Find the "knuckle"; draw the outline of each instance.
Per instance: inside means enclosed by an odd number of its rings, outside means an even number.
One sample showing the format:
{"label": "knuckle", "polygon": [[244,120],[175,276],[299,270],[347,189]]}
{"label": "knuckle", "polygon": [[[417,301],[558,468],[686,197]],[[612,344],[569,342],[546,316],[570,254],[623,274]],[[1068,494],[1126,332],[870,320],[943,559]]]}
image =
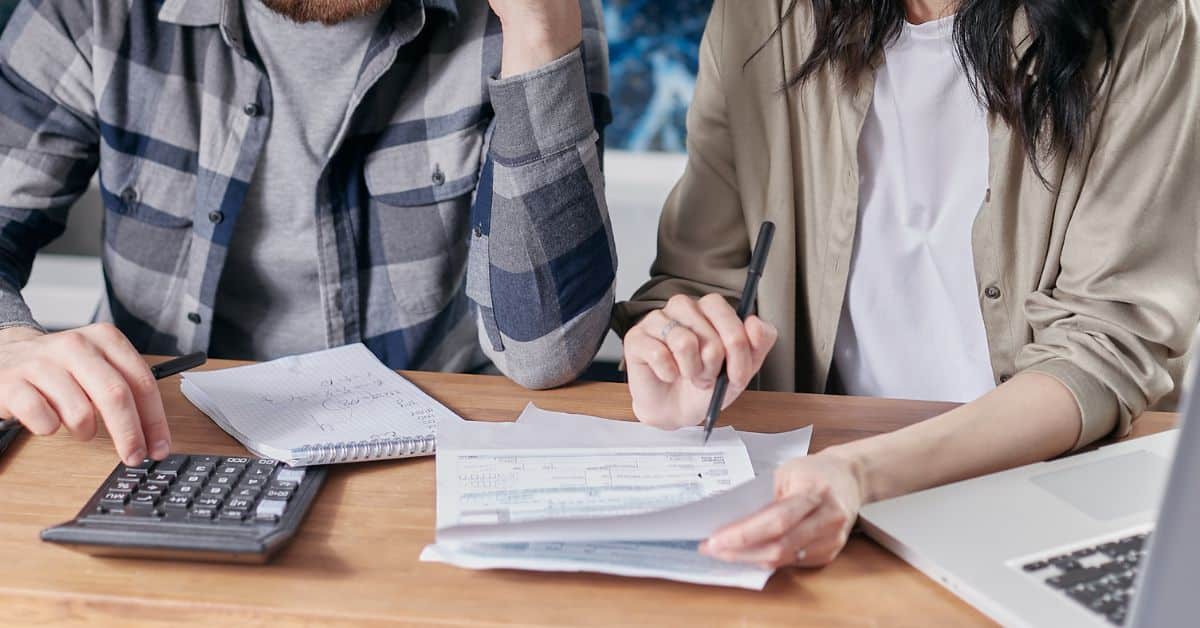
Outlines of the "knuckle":
{"label": "knuckle", "polygon": [[686,295],[680,294],[676,294],[669,299],[667,303],[667,309],[675,310],[676,309],[689,307],[692,303],[692,299]]}
{"label": "knuckle", "polygon": [[111,323],[104,322],[91,325],[90,328],[95,334],[107,342],[120,341],[124,341],[124,335]]}
{"label": "knuckle", "polygon": [[716,293],[708,293],[700,299],[700,303],[707,306],[712,306],[722,304],[726,304],[727,302],[724,297]]}
{"label": "knuckle", "polygon": [[707,363],[719,362],[724,356],[724,351],[720,346],[714,343],[706,346],[701,352],[703,360]]}
{"label": "knuckle", "polygon": [[154,391],[157,387],[157,382],[150,371],[145,371],[137,374],[129,379],[129,385],[134,391],[145,394]]}
{"label": "knuckle", "polygon": [[132,400],[129,388],[125,382],[121,381],[113,381],[105,384],[102,389],[100,395],[102,402],[111,409],[117,411],[122,411],[131,410],[133,406]]}
{"label": "knuckle", "polygon": [[90,348],[90,344],[83,335],[74,331],[61,333],[57,339],[58,348],[73,355],[84,351]]}

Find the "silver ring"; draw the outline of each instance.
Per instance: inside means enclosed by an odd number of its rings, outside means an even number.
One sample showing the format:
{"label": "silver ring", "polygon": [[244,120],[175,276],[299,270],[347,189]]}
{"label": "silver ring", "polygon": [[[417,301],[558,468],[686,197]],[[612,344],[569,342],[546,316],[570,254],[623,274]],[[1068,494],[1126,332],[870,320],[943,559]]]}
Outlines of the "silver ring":
{"label": "silver ring", "polygon": [[673,319],[669,319],[667,323],[660,332],[660,339],[665,342],[671,332],[678,327],[686,327],[680,321]]}

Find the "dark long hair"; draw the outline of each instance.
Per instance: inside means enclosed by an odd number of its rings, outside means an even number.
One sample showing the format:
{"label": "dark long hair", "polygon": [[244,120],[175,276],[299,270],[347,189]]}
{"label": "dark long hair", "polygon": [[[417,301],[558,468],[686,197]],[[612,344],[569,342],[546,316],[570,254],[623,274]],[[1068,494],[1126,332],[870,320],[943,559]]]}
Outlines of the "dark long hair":
{"label": "dark long hair", "polygon": [[[1100,87],[1109,75],[1114,54],[1113,14],[1118,0],[961,0],[955,17],[954,34],[957,51],[978,100],[1019,134],[1025,150],[1040,177],[1039,159],[1058,153],[1071,156],[1082,146]],[[803,0],[812,3],[817,35],[811,53],[786,86],[801,84],[828,64],[852,81],[882,58],[883,49],[900,35],[906,17],[901,0]],[[1020,52],[1012,30],[1019,11],[1025,11],[1029,27],[1028,46]],[[798,0],[791,0],[782,21],[792,18]]]}

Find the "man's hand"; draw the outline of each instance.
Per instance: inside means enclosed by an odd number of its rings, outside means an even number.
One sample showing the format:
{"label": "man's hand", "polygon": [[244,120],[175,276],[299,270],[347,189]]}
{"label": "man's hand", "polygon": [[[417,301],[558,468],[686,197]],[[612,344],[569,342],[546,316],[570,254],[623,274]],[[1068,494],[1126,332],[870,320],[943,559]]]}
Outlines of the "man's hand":
{"label": "man's hand", "polygon": [[777,329],[753,315],[743,323],[723,296],[711,294],[698,301],[681,295],[672,298],[663,310],[652,312],[625,335],[624,348],[634,412],[641,421],[667,429],[696,425],[704,419],[723,360],[726,364],[729,383],[723,407],[732,403],[747,387],[777,339]]}
{"label": "man's hand", "polygon": [[578,0],[489,0],[492,9],[501,21],[503,36],[502,67],[501,77],[505,78],[531,71],[562,57],[582,43],[582,16]]}
{"label": "man's hand", "polygon": [[77,440],[90,440],[97,433],[97,420],[104,422],[122,460],[129,465],[139,464],[147,455],[158,460],[166,457],[170,450],[170,435],[160,394],[153,374],[129,341],[111,324],[98,324],[76,330],[44,335],[32,330],[16,328],[0,331],[0,418],[15,418],[35,434],[48,435],[65,426]]}
{"label": "man's hand", "polygon": [[851,463],[835,454],[824,452],[793,460],[776,470],[776,498],[773,503],[757,513],[718,531],[699,548],[702,553],[718,559],[775,568],[792,565],[818,567],[828,564],[840,553],[846,542],[863,502],[863,489]]}

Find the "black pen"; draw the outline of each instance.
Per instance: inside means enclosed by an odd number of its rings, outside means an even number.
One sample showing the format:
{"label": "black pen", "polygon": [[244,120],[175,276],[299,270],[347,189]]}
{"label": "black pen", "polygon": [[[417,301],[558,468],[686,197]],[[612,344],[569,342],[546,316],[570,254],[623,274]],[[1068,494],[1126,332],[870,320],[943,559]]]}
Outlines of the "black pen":
{"label": "black pen", "polygon": [[[744,321],[749,315],[755,304],[759,280],[764,269],[769,253],[775,229],[774,222],[766,221],[761,226],[753,252],[737,313],[739,319]],[[729,382],[725,365],[723,364],[715,385],[705,421],[704,442],[708,441],[721,409]]]}
{"label": "black pen", "polygon": [[15,440],[22,430],[22,424],[14,419],[0,419],[0,454],[2,454]]}
{"label": "black pen", "polygon": [[207,356],[205,352],[196,352],[163,362],[151,367],[152,373],[156,380],[160,380],[186,371],[204,364],[207,360]]}

